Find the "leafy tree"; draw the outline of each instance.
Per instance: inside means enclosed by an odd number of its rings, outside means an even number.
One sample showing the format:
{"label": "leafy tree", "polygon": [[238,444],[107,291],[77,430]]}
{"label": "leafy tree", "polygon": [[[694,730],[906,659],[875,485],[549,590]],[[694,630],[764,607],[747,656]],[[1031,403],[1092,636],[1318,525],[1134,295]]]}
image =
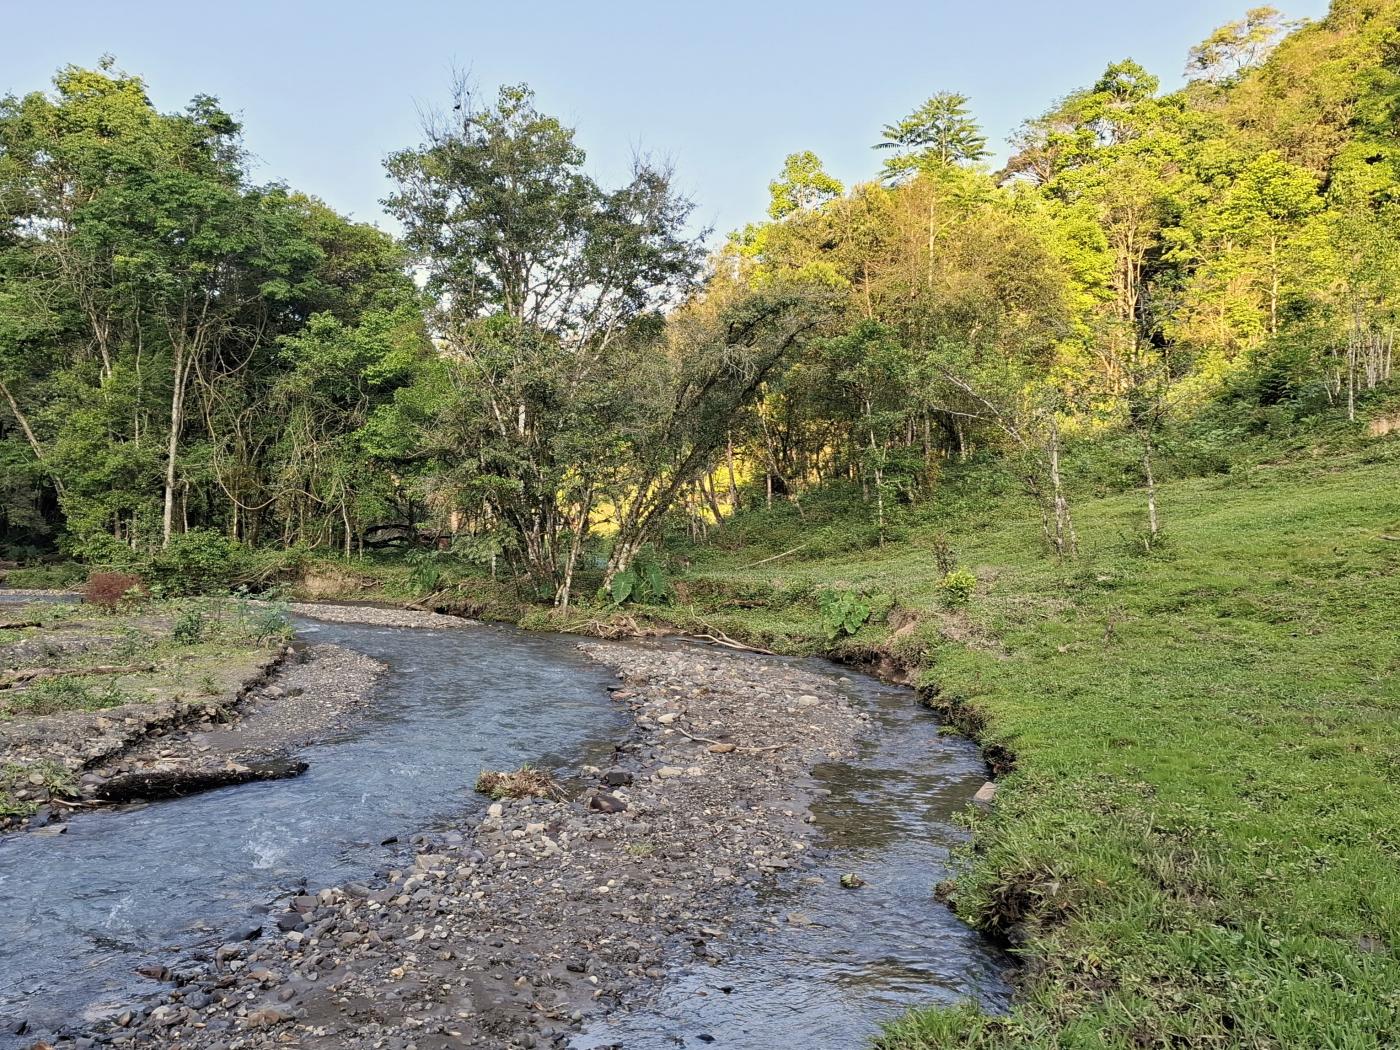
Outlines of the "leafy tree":
{"label": "leafy tree", "polygon": [[1186,71],[1188,76],[1217,83],[1261,64],[1284,35],[1302,23],[1286,21],[1278,10],[1270,6],[1259,6],[1248,10],[1243,19],[1229,23],[1217,29],[1205,40],[1190,49]]}
{"label": "leafy tree", "polygon": [[[670,453],[682,440],[675,428],[704,428],[708,440],[691,442],[663,484],[653,466],[624,520],[608,573],[622,572],[654,530],[654,521],[680,485],[692,480],[746,395],[772,363],[721,388],[722,371],[668,373],[660,399],[677,407],[661,417],[665,440],[629,446],[626,425],[635,418],[634,382],[656,346],[652,314],[682,294],[699,268],[700,242],[684,232],[691,205],[672,190],[669,171],[638,161],[630,184],[605,192],[583,171],[584,157],[568,128],[537,110],[527,87],[504,87],[493,105],[481,106],[459,86],[455,121],[430,127],[428,144],[389,158],[399,190],[388,200],[428,276],[428,287],[437,300],[433,326],[452,362],[456,394],[444,411],[436,442],[449,455],[450,488],[475,500],[510,533],[508,551],[559,606],[568,605],[578,559],[602,486],[627,473],[627,464]],[[724,393],[717,402],[702,399],[707,390]],[[656,485],[663,496],[658,505],[648,501]]]}
{"label": "leafy tree", "polygon": [[844,194],[843,184],[825,172],[819,158],[811,151],[790,154],[785,160],[783,170],[779,178],[769,184],[770,201],[769,214],[772,219],[781,219],[794,212],[812,209]]}
{"label": "leafy tree", "polygon": [[968,110],[969,99],[963,95],[947,91],[934,94],[912,113],[899,121],[885,126],[882,141],[873,148],[897,151],[884,165],[885,178],[897,181],[922,168],[934,165],[948,166],[979,161],[988,155],[985,137]]}

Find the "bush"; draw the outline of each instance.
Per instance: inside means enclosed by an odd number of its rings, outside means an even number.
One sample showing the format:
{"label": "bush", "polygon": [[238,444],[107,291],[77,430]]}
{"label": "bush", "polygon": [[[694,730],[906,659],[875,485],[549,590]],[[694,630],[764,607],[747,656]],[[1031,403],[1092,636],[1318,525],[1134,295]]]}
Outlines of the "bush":
{"label": "bush", "polygon": [[285,603],[267,603],[252,605],[240,602],[239,617],[244,630],[259,646],[273,640],[284,641],[290,639],[294,633],[289,608]]}
{"label": "bush", "polygon": [[181,645],[190,646],[196,645],[203,639],[205,631],[205,619],[203,614],[199,609],[191,608],[183,611],[175,620],[172,626],[171,635],[172,640]]}
{"label": "bush", "polygon": [[140,594],[145,588],[140,577],[130,573],[99,571],[90,574],[83,588],[84,601],[107,613],[114,613],[122,603],[134,594]]}
{"label": "bush", "polygon": [[952,608],[966,606],[976,591],[977,579],[973,573],[965,569],[956,569],[946,574],[938,584],[941,600],[946,607]]}
{"label": "bush", "polygon": [[152,557],[150,567],[151,583],[165,595],[198,595],[226,589],[246,577],[252,566],[251,553],[241,544],[214,530],[200,529],[172,537],[170,544]]}
{"label": "bush", "polygon": [[666,576],[661,561],[650,548],[645,548],[637,554],[627,569],[615,575],[606,594],[613,605],[621,605],[629,601],[639,604],[669,604],[673,595],[673,588]]}

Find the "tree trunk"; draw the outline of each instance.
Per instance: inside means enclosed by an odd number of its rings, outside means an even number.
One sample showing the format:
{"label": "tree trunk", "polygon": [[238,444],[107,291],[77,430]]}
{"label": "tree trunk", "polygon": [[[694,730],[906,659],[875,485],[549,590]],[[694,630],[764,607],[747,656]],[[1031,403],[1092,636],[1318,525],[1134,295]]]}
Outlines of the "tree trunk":
{"label": "tree trunk", "polygon": [[60,478],[49,468],[43,447],[6,384],[0,379],[0,395],[3,395],[15,419],[32,450],[38,463],[43,466],[53,482],[56,490],[61,497],[64,493],[64,487]]}
{"label": "tree trunk", "polygon": [[729,487],[729,502],[732,513],[738,509],[738,498],[734,448],[732,436],[732,432],[728,432],[726,440],[726,453]]}
{"label": "tree trunk", "polygon": [[185,345],[181,341],[175,348],[175,354],[171,410],[167,446],[167,457],[165,479],[162,535],[162,547],[168,547],[172,537],[174,524],[176,474],[180,432],[182,427],[187,372],[186,351]]}
{"label": "tree trunk", "polygon": [[587,528],[588,517],[590,513],[593,491],[590,487],[586,492],[578,515],[571,531],[571,544],[562,579],[556,591],[555,606],[562,610],[567,610],[570,602],[573,579],[578,557]]}
{"label": "tree trunk", "polygon": [[1063,557],[1067,554],[1073,557],[1078,555],[1077,540],[1073,526],[1068,499],[1065,493],[1060,466],[1060,447],[1058,427],[1052,419],[1049,431],[1049,470],[1052,486],[1054,518],[1055,522],[1055,544],[1058,556]]}

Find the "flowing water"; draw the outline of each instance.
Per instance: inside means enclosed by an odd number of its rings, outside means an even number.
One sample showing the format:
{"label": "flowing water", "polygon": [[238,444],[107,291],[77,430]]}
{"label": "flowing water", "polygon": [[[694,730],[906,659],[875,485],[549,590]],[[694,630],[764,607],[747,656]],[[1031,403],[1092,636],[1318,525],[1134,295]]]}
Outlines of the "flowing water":
{"label": "flowing water", "polygon": [[[591,1028],[571,1044],[577,1050],[661,1050],[704,1046],[746,1050],[799,1047],[803,1050],[852,1050],[867,1045],[882,1021],[899,1016],[906,1008],[971,1000],[996,1013],[1008,1005],[1007,956],[961,922],[932,896],[935,883],[949,876],[949,849],[966,838],[953,821],[985,779],[985,765],[971,743],[938,735],[938,722],[915,702],[909,690],[837,670],[823,661],[802,661],[807,670],[839,676],[839,685],[875,717],[856,761],[827,763],[814,770],[813,784],[822,794],[813,808],[818,835],[815,866],[804,870],[797,886],[770,895],[763,903],[772,916],[772,932],[738,948],[723,963],[691,966],[667,981],[660,992],[638,1007]],[[858,888],[843,888],[840,877],[851,873],[865,882]]]}
{"label": "flowing water", "polygon": [[[386,840],[438,826],[486,805],[471,787],[481,768],[510,768],[525,762],[565,766],[604,760],[626,728],[626,714],[606,696],[612,674],[578,653],[575,639],[492,627],[437,631],[301,621],[298,633],[307,640],[340,644],[388,663],[367,717],[344,735],[303,752],[311,768],[299,778],[243,785],[182,799],[74,816],[62,836],[11,835],[0,838],[0,1019],[25,1017],[32,1033],[100,1017],[159,988],[134,973],[135,966],[154,962],[175,965],[195,946],[217,944],[233,931],[259,924],[269,902],[292,888],[368,879],[390,861]],[[861,760],[818,768],[820,861],[800,884],[761,902],[782,922],[720,965],[684,969],[647,1003],[575,1040],[577,1048],[698,1046],[831,1048],[855,1046],[907,1005],[973,998],[994,1010],[1005,1003],[1004,958],[932,899],[932,885],[947,874],[948,849],[962,837],[950,821],[983,780],[983,768],[972,746],[938,736],[936,723],[903,691],[817,663],[877,717]],[[851,870],[867,880],[859,891],[839,888],[839,875]],[[798,927],[781,919],[794,910],[811,921]]]}

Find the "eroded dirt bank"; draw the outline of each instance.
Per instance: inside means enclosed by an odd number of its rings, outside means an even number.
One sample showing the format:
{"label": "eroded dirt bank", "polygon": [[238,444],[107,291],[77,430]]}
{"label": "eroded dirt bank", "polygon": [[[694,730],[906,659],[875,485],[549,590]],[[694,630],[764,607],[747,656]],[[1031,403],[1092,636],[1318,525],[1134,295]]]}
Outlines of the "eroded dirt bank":
{"label": "eroded dirt bank", "polygon": [[608,769],[587,769],[590,785],[571,800],[508,800],[493,805],[481,821],[420,839],[400,868],[375,881],[329,887],[281,901],[258,937],[223,945],[179,974],[157,971],[173,988],[155,1009],[132,1008],[109,1025],[58,1045],[433,1048],[562,1046],[583,1023],[654,984],[682,961],[722,956],[757,910],[741,907],[761,887],[796,876],[809,846],[808,775],[814,764],[850,754],[866,715],[852,707],[828,679],[780,663],[697,649],[584,643],[585,651],[617,670],[623,682],[613,695],[633,713],[633,731]]}

